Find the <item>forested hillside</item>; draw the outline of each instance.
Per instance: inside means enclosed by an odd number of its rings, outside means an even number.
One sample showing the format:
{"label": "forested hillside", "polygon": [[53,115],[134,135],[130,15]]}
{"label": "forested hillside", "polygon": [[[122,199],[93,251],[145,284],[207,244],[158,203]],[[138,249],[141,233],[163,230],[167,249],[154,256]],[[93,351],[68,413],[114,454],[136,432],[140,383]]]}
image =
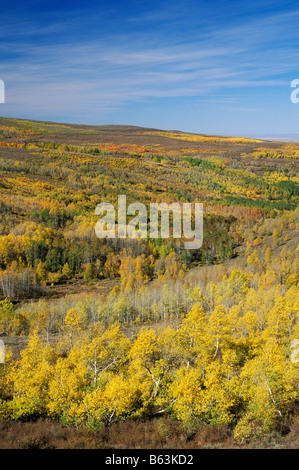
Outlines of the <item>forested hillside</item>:
{"label": "forested hillside", "polygon": [[[206,427],[225,426],[236,443],[252,442],[283,431],[286,435],[298,420],[299,372],[293,341],[299,338],[299,208],[299,144],[266,141],[236,137],[211,136],[125,126],[83,126],[0,118],[0,336],[5,345],[6,359],[0,366],[0,415],[6,420],[31,420],[49,418],[69,426],[97,431],[116,423],[133,423],[156,419],[172,419],[190,433]],[[204,209],[203,245],[199,250],[185,250],[181,239],[98,239],[95,233],[96,207],[101,201],[117,205],[117,197],[125,193],[128,203],[141,202],[147,206],[153,202],[202,202]]]}

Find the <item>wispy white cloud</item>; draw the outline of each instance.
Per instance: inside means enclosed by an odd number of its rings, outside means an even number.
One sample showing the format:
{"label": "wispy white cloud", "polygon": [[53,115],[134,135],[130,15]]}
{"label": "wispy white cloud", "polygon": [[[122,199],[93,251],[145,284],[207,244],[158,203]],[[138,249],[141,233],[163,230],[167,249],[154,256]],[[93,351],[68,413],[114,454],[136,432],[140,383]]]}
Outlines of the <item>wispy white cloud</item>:
{"label": "wispy white cloud", "polygon": [[[291,39],[299,36],[297,27],[299,15],[297,11],[245,21],[240,26],[211,28],[190,37],[167,38],[167,30],[148,34],[148,41],[142,32],[115,32],[90,38],[68,41],[67,37],[55,43],[55,33],[61,33],[64,27],[68,32],[78,24],[78,18],[71,17],[63,22],[59,20],[46,26],[50,39],[37,44],[31,41],[32,34],[41,34],[42,28],[32,22],[18,22],[24,38],[19,42],[11,33],[9,25],[0,27],[0,37],[5,38],[0,47],[3,57],[0,63],[0,77],[4,79],[7,86],[7,110],[34,110],[38,109],[69,112],[80,116],[88,110],[113,110],[128,103],[148,101],[153,99],[187,97],[197,97],[213,103],[213,94],[217,88],[223,91],[223,103],[234,103],[233,95],[237,89],[264,87],[287,87],[289,82],[282,75],[295,71],[299,58],[299,53],[295,44],[290,44]],[[167,8],[151,13],[147,12],[140,18],[149,23],[166,18]],[[240,105],[238,110],[259,111],[257,106],[248,107]],[[127,19],[127,23],[136,23],[139,17]],[[171,19],[176,20],[178,14],[177,10]],[[277,46],[279,36],[282,44]]]}

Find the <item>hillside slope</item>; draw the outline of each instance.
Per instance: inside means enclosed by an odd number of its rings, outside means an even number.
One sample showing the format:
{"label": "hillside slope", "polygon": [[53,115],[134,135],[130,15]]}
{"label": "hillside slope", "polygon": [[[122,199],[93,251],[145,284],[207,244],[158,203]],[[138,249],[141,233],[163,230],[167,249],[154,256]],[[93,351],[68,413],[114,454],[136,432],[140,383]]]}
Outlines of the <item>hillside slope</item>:
{"label": "hillside slope", "polygon": [[[299,215],[299,144],[264,141],[253,139],[203,135],[126,126],[84,126],[0,118],[0,334],[7,351],[5,366],[0,369],[0,415],[5,418],[30,420],[39,417],[58,420],[65,425],[98,430],[113,425],[129,427],[132,422],[161,418],[157,428],[171,418],[195,435],[207,426],[214,431],[220,427],[234,440],[233,445],[265,437],[271,433],[290,432],[298,419],[297,407],[299,384],[298,367],[293,359],[292,341],[299,338],[299,256],[298,243]],[[116,206],[118,195],[127,196],[127,203],[141,202],[148,208],[151,202],[202,202],[204,209],[203,245],[200,249],[186,250],[181,239],[170,237],[166,239],[98,239],[95,233],[97,203],[108,202]]]}

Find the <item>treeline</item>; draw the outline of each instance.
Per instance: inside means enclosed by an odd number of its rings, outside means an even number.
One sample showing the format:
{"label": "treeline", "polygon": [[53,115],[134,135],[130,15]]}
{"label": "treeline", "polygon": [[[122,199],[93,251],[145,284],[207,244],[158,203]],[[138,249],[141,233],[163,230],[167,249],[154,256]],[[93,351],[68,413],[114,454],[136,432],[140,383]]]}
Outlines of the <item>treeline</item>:
{"label": "treeline", "polygon": [[[6,326],[1,329],[7,335],[25,335],[31,333],[39,319],[39,310],[47,311],[47,335],[55,335],[62,331],[65,316],[70,305],[86,317],[87,325],[94,321],[100,321],[107,327],[115,321],[123,325],[129,325],[170,323],[177,326],[194,304],[199,303],[206,310],[210,312],[219,304],[223,305],[226,309],[238,304],[244,297],[245,301],[248,295],[256,296],[256,303],[261,309],[260,300],[265,294],[265,289],[274,289],[274,299],[278,295],[283,295],[287,289],[298,286],[299,278],[299,251],[288,248],[288,241],[286,236],[281,237],[277,227],[282,227],[288,220],[290,229],[293,224],[289,215],[274,223],[271,219],[252,228],[252,234],[248,238],[247,245],[242,258],[237,258],[226,267],[222,265],[206,265],[196,270],[186,271],[185,264],[178,262],[175,252],[165,253],[157,259],[152,255],[146,256],[142,254],[133,256],[129,251],[124,250],[117,263],[115,257],[110,258],[109,272],[114,274],[117,283],[106,298],[82,296],[78,301],[74,295],[60,301],[56,300],[22,304],[14,308],[6,309],[2,308],[1,317]],[[92,264],[88,264],[85,273],[85,281],[93,281],[95,274]],[[37,270],[41,279],[46,275],[39,264]],[[264,232],[265,228],[270,229],[271,222],[273,234],[269,240],[269,232]],[[62,276],[67,276],[67,271],[63,270]],[[264,237],[270,242],[263,242]],[[10,318],[15,319],[11,324]]]}
{"label": "treeline", "polygon": [[[158,239],[133,240],[109,239],[100,240],[96,236],[91,221],[84,219],[75,220],[68,223],[71,213],[55,207],[42,211],[34,210],[33,215],[35,222],[23,222],[13,227],[8,235],[1,235],[0,256],[0,274],[3,281],[0,285],[0,290],[3,296],[14,300],[26,293],[24,289],[18,289],[20,276],[28,278],[29,272],[36,282],[31,282],[31,287],[40,283],[48,285],[64,282],[78,277],[89,281],[93,279],[120,278],[121,263],[127,255],[142,259],[141,266],[142,275],[146,275],[148,280],[155,278],[158,272],[164,272],[167,268],[167,256],[171,254],[178,266],[185,270],[194,265],[212,263],[233,257],[238,242],[229,228],[236,219],[212,215],[206,216],[204,226],[204,239],[203,250],[182,250],[182,241]],[[38,290],[27,289],[27,293],[38,294]],[[14,284],[12,289],[7,287],[8,279]]]}
{"label": "treeline", "polygon": [[[57,419],[66,424],[98,429],[115,421],[148,418],[164,414],[168,414],[182,421],[186,427],[193,429],[202,424],[224,424],[232,427],[236,439],[260,438],[288,420],[293,403],[298,399],[299,370],[296,362],[292,360],[292,341],[299,336],[299,322],[298,287],[293,286],[282,293],[274,287],[254,289],[246,287],[246,277],[233,272],[229,282],[231,305],[202,306],[202,301],[196,301],[188,314],[182,317],[177,325],[164,324],[128,331],[116,322],[107,327],[95,317],[91,322],[85,309],[69,308],[64,316],[61,334],[53,343],[45,333],[50,321],[50,315],[46,308],[40,310],[26,348],[22,351],[20,359],[13,359],[8,349],[5,363],[1,368],[1,389],[0,414],[6,418],[27,419],[46,416]],[[11,309],[7,303],[4,308]]]}
{"label": "treeline", "polygon": [[[235,256],[237,247],[244,242],[243,234],[251,224],[250,220],[264,218],[269,215],[273,218],[287,210],[293,210],[298,203],[298,188],[293,169],[274,172],[253,171],[248,163],[244,168],[221,152],[216,156],[196,154],[193,148],[190,155],[182,148],[169,152],[160,147],[148,146],[106,144],[98,145],[80,145],[64,144],[50,141],[46,142],[24,127],[29,123],[15,123],[15,126],[2,126],[3,141],[0,146],[4,156],[0,160],[0,166],[2,178],[0,184],[0,263],[1,275],[6,281],[6,285],[0,283],[0,295],[13,299],[38,295],[39,289],[38,284],[52,285],[77,279],[91,280],[95,279],[120,278],[119,269],[125,252],[134,258],[144,255],[144,275],[153,280],[170,253],[174,253],[177,265],[187,270],[195,266],[222,262]],[[117,196],[126,192],[128,203],[139,201],[147,206],[152,202],[203,202],[205,208],[203,247],[199,250],[183,250],[179,240],[148,240],[134,244],[129,241],[117,242],[98,240],[93,231],[97,220],[94,213],[96,205],[104,200],[116,205]],[[25,279],[31,279],[28,289],[20,274],[23,269]],[[36,142],[29,140],[36,137]]]}

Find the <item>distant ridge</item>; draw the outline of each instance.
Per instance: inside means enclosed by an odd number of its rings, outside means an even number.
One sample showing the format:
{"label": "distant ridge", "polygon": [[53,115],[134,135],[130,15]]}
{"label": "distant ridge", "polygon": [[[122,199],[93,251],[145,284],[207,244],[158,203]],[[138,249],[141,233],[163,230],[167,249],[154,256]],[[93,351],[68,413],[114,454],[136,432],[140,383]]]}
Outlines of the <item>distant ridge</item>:
{"label": "distant ridge", "polygon": [[250,134],[246,137],[253,138],[258,138],[263,140],[278,141],[295,142],[299,142],[299,134]]}
{"label": "distant ridge", "polygon": [[158,128],[148,127],[126,124],[107,124],[103,125],[89,124],[82,124],[31,119],[6,117],[2,116],[0,119],[0,125],[18,124],[21,127],[32,124],[32,128],[44,126],[57,130],[60,128],[68,128],[69,130],[85,132],[108,133],[113,135],[117,134],[120,135],[124,133],[132,136],[137,133],[150,132],[168,132],[180,134],[187,134],[197,136],[220,138],[234,138],[257,139],[274,142],[299,142],[299,134],[246,134],[242,135],[226,134],[219,134],[183,131],[170,129],[168,130]]}

